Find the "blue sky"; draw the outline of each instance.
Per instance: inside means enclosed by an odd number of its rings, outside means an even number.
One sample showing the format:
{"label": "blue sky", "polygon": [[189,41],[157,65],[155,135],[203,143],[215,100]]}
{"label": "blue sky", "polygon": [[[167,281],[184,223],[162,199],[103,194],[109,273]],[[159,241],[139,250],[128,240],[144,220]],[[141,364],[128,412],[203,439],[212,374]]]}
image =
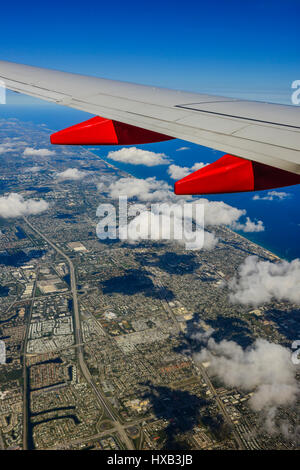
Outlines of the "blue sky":
{"label": "blue sky", "polygon": [[300,8],[299,0],[258,0],[176,1],[99,1],[77,2],[65,0],[57,1],[29,2],[6,2],[1,5],[0,54],[1,59],[105,77],[195,91],[208,91],[233,95],[245,94],[254,98],[278,97],[277,101],[290,101],[291,81],[300,78],[299,18]]}

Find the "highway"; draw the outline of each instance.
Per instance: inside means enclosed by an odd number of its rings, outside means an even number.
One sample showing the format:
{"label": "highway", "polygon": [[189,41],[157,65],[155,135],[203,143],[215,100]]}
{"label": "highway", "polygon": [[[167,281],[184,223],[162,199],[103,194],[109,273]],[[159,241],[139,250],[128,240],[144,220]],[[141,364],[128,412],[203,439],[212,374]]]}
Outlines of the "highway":
{"label": "highway", "polygon": [[225,420],[225,421],[229,426],[232,431],[233,435],[238,446],[239,450],[244,450],[246,449],[238,433],[235,428],[234,424],[233,424],[229,415],[222,401],[218,395],[205,369],[202,365],[202,364],[197,363],[197,366],[201,372],[202,376],[206,382],[212,394],[212,395],[216,401],[219,408]]}
{"label": "highway", "polygon": [[[54,450],[63,449],[66,445],[68,446],[85,443],[97,440],[109,435],[113,435],[116,432],[118,432],[118,430],[115,425],[111,427],[94,435],[89,436],[85,438],[76,438],[69,441],[63,442],[55,445],[55,446],[47,448],[46,450]],[[152,415],[146,418],[135,419],[131,422],[127,423],[122,426],[124,429],[139,425],[140,424],[156,418]]]}
{"label": "highway", "polygon": [[56,245],[45,235],[24,217],[24,219],[27,225],[43,239],[58,253],[66,260],[69,266],[70,276],[70,285],[73,301],[74,326],[75,340],[78,362],[82,373],[85,379],[90,385],[101,407],[113,422],[116,429],[120,435],[128,450],[134,450],[134,447],[124,428],[106,402],[105,398],[94,382],[84,359],[83,348],[82,346],[83,342],[78,302],[76,278],[75,269],[72,260]]}
{"label": "highway", "polygon": [[[28,338],[30,327],[33,306],[34,300],[32,300],[30,306],[29,314],[27,322],[25,336],[23,346],[23,450],[28,450],[28,422],[29,418],[28,414],[29,406],[28,399],[29,389],[27,369],[26,363],[26,359],[27,355],[26,354]],[[36,276],[33,289],[33,299],[37,286],[37,281],[39,273],[39,266],[36,271]]]}

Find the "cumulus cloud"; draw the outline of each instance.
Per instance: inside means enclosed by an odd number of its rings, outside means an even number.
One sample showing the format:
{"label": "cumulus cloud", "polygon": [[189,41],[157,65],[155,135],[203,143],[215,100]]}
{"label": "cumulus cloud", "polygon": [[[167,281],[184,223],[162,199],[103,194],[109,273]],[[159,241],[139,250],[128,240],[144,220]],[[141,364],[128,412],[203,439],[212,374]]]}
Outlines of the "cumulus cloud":
{"label": "cumulus cloud", "polygon": [[191,168],[192,173],[194,171],[196,171],[208,165],[208,164],[201,162],[196,162]]}
{"label": "cumulus cloud", "polygon": [[205,163],[199,162],[200,163],[196,163],[191,167],[182,167],[174,164],[170,165],[167,171],[171,179],[177,180],[183,178],[188,175],[195,171],[196,171],[202,168],[207,165]]}
{"label": "cumulus cloud", "polygon": [[107,175],[103,174],[97,178],[97,188],[99,192],[103,192],[106,193],[109,189],[110,185],[114,182],[118,180],[118,179],[119,178],[114,175]]}
{"label": "cumulus cloud", "polygon": [[181,167],[177,165],[173,164],[169,166],[167,171],[171,179],[177,180],[183,178],[189,174],[190,174],[190,168],[186,167]]}
{"label": "cumulus cloud", "polygon": [[50,150],[45,148],[37,149],[30,147],[26,147],[23,153],[24,156],[34,156],[45,157],[55,155],[55,151]]}
{"label": "cumulus cloud", "polygon": [[[112,181],[107,177],[102,177],[98,185],[99,190],[105,193],[114,199],[125,196],[129,199],[136,201],[136,205],[129,205],[129,218],[131,218],[127,226],[119,229],[119,234],[120,238],[134,243],[143,240],[168,240],[177,243],[183,243],[189,249],[213,249],[217,243],[217,239],[214,234],[204,230],[203,212],[203,208],[205,200],[192,202],[177,197],[171,190],[172,188],[165,182],[159,181],[154,177],[144,180],[136,178],[122,178]],[[99,231],[98,235],[101,239],[103,225],[98,224]]]}
{"label": "cumulus cloud", "polygon": [[106,190],[113,199],[116,199],[120,196],[126,196],[130,199],[136,199],[143,202],[147,202],[170,201],[175,199],[170,185],[163,181],[158,180],[154,177],[150,177],[143,180],[138,178],[125,177],[106,185]]}
{"label": "cumulus cloud", "polygon": [[80,180],[87,176],[88,174],[88,172],[83,171],[79,170],[76,168],[69,168],[61,172],[56,173],[56,177],[59,181],[74,180]]}
{"label": "cumulus cloud", "polygon": [[127,226],[120,227],[119,232],[120,239],[125,239],[131,242],[136,242],[142,240],[166,240],[185,245],[188,250],[197,250],[201,249],[212,250],[216,245],[218,240],[214,234],[204,230],[201,210],[197,212],[196,207],[191,203],[187,206],[163,204],[155,204],[151,206],[151,212],[146,209],[147,206],[139,205],[139,214],[132,219]]}
{"label": "cumulus cloud", "polygon": [[171,163],[167,156],[163,153],[156,153],[151,151],[140,149],[135,147],[131,147],[127,148],[125,147],[116,151],[112,151],[108,153],[107,157],[115,161],[120,162],[127,163],[135,165],[144,165],[150,167]]}
{"label": "cumulus cloud", "polygon": [[18,138],[4,138],[0,145],[0,154],[4,154],[10,152],[14,152],[20,149],[20,147],[25,147],[23,146],[28,144]]}
{"label": "cumulus cloud", "polygon": [[[219,377],[226,386],[231,387],[236,387],[249,392],[253,393],[249,401],[251,408],[256,411],[267,410],[271,408],[275,409],[280,406],[292,405],[296,400],[299,394],[299,386],[295,377],[296,371],[291,359],[290,351],[286,348],[278,344],[271,343],[262,338],[258,339],[248,348],[244,350],[238,344],[233,341],[222,340],[219,344],[211,337],[205,339],[203,348],[200,353],[195,354],[195,359],[202,362],[209,361],[209,365],[211,373]],[[203,342],[203,337],[197,338]]]}
{"label": "cumulus cloud", "polygon": [[291,196],[289,193],[276,191],[269,191],[266,196],[261,196],[257,194],[253,196],[252,200],[266,200],[270,201],[277,200],[282,200],[290,197]]}
{"label": "cumulus cloud", "polygon": [[266,261],[260,261],[257,256],[250,256],[239,266],[238,275],[229,281],[228,286],[230,290],[230,300],[236,303],[256,305],[271,301],[272,299],[279,300],[285,300],[300,304],[300,259],[295,259],[290,262],[284,260],[277,263]]}
{"label": "cumulus cloud", "polygon": [[15,193],[10,193],[10,194],[0,197],[0,217],[5,218],[12,218],[24,216],[33,215],[43,212],[49,208],[49,204],[45,200],[41,200],[29,199],[25,200],[22,195]]}
{"label": "cumulus cloud", "polygon": [[9,152],[13,152],[15,150],[11,144],[7,142],[8,143],[2,143],[0,146],[0,154],[4,154]]}
{"label": "cumulus cloud", "polygon": [[265,228],[262,221],[260,220],[256,222],[251,221],[250,217],[246,217],[246,221],[245,223],[235,222],[231,225],[234,230],[243,231],[247,233],[254,232],[260,232],[265,230]]}
{"label": "cumulus cloud", "polygon": [[32,167],[28,167],[24,169],[24,172],[35,173],[36,173],[42,170],[44,168],[40,166],[34,166]]}
{"label": "cumulus cloud", "polygon": [[247,232],[254,231],[259,231],[264,230],[262,221],[259,221],[257,224],[251,221],[249,217],[246,218],[246,222],[244,223],[239,222],[240,219],[246,215],[246,210],[237,208],[225,203],[222,201],[210,201],[206,199],[202,198],[197,200],[199,203],[203,203],[205,207],[205,226],[217,226],[224,225],[228,226],[233,229],[237,229],[241,231]]}
{"label": "cumulus cloud", "polygon": [[206,199],[202,198],[197,201],[205,203],[205,225],[217,226],[220,225],[232,225],[243,216],[246,214],[246,210],[239,209],[229,205],[221,201],[210,201]]}
{"label": "cumulus cloud", "polygon": [[[130,199],[145,203],[161,202],[178,203],[191,201],[192,197],[179,197],[174,194],[173,189],[169,184],[154,177],[150,177],[143,180],[138,178],[128,177],[111,180],[112,179],[104,176],[98,184],[98,189],[107,194],[113,199],[118,199],[119,196],[126,196]],[[239,227],[239,230],[246,231],[256,231],[264,229],[261,221],[256,224],[247,218],[245,223],[240,222],[240,218],[245,216],[246,210],[239,209],[220,201],[210,201],[204,198],[201,198],[197,200],[193,200],[193,204],[203,204],[205,209],[204,220],[206,226],[213,226],[226,225],[234,228]]]}

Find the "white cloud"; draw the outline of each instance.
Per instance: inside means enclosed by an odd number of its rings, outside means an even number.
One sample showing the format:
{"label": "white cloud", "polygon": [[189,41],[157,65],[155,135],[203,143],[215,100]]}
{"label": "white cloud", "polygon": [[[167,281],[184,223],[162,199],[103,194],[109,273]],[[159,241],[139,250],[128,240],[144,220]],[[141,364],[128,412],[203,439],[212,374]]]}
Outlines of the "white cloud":
{"label": "white cloud", "polygon": [[223,340],[219,344],[212,338],[207,339],[195,334],[195,337],[204,342],[205,346],[199,354],[195,354],[195,359],[202,362],[209,361],[211,373],[218,376],[227,387],[236,387],[249,392],[253,393],[249,401],[249,405],[256,411],[267,410],[274,407],[291,405],[295,402],[299,393],[299,386],[295,377],[296,371],[291,359],[291,354],[288,349],[278,344],[271,343],[263,339],[258,339],[248,348],[244,350],[236,342]]}
{"label": "white cloud", "polygon": [[166,183],[166,182],[158,180],[154,177],[150,177],[143,180],[137,178],[125,177],[107,184],[106,189],[112,199],[116,199],[120,196],[126,196],[130,199],[136,199],[143,202],[149,202],[170,201],[175,199],[171,186]]}
{"label": "white cloud", "polygon": [[24,172],[27,172],[36,173],[42,170],[44,168],[40,166],[34,166],[32,167],[28,167],[24,169]]}
{"label": "white cloud", "polygon": [[110,185],[114,182],[118,180],[118,179],[116,176],[112,175],[107,175],[103,174],[97,178],[97,188],[99,192],[107,192],[109,189]]}
{"label": "white cloud", "polygon": [[181,244],[185,244],[186,248],[192,250],[204,249],[209,250],[213,249],[216,245],[218,241],[215,235],[204,230],[200,219],[200,224],[197,224],[197,231],[193,231],[192,220],[197,223],[196,213],[187,215],[182,209],[180,205],[172,205],[164,204],[157,207],[154,205],[151,206],[151,212],[141,207],[140,214],[136,216],[129,222],[128,227],[120,227],[120,238],[128,240],[132,242],[136,242],[140,240],[165,240]]}
{"label": "white cloud", "polygon": [[69,168],[61,172],[56,173],[56,178],[61,181],[70,180],[80,180],[87,176],[88,174],[88,172],[83,171],[79,170],[76,168]]}
{"label": "white cloud", "polygon": [[300,260],[295,258],[292,262],[282,261],[275,263],[268,261],[260,261],[257,256],[250,256],[239,266],[238,275],[229,281],[228,287],[231,291],[230,300],[236,303],[256,305],[271,301],[272,299],[281,300],[287,300],[295,303],[300,304]]}
{"label": "white cloud", "polygon": [[0,217],[5,218],[11,218],[31,215],[35,215],[48,209],[49,205],[47,201],[41,200],[29,199],[25,200],[22,195],[15,193],[10,193],[10,194],[0,197]]}
{"label": "white cloud", "polygon": [[0,145],[0,154],[4,154],[9,152],[13,152],[15,150],[10,143],[4,143]]}
{"label": "white cloud", "polygon": [[221,201],[210,201],[206,199],[200,199],[197,201],[205,203],[205,226],[231,225],[234,223],[247,213],[245,210],[238,209],[225,203]]}
{"label": "white cloud", "polygon": [[260,220],[256,222],[258,223],[251,221],[250,217],[246,217],[246,222],[244,223],[234,222],[231,227],[234,230],[242,231],[247,233],[254,232],[260,232],[265,230],[265,228],[262,221]]}
{"label": "white cloud", "polygon": [[261,196],[257,194],[253,196],[252,200],[266,200],[270,201],[277,200],[282,200],[291,197],[291,194],[285,192],[273,191],[269,191],[266,196]]}
{"label": "white cloud", "polygon": [[260,220],[257,225],[248,218],[245,224],[239,222],[240,218],[246,215],[246,210],[239,209],[220,201],[212,201],[202,198],[196,200],[189,197],[179,197],[174,194],[173,189],[169,184],[154,177],[150,177],[145,179],[140,179],[131,177],[121,178],[113,181],[108,177],[103,177],[98,184],[99,191],[105,192],[113,199],[118,199],[119,196],[126,196],[130,199],[134,199],[138,201],[146,203],[161,202],[169,202],[176,203],[185,202],[193,200],[193,204],[201,203],[205,205],[205,226],[213,226],[226,225],[234,228],[239,224],[239,230],[245,231],[259,231],[263,229],[262,223]]}
{"label": "white cloud", "polygon": [[30,147],[26,147],[23,153],[24,156],[34,156],[45,157],[55,155],[55,151],[51,151],[51,150],[45,148],[37,149]]}
{"label": "white cloud", "polygon": [[115,161],[120,162],[127,163],[135,165],[144,165],[148,167],[151,167],[164,164],[169,164],[170,162],[167,156],[163,153],[157,153],[133,147],[127,148],[125,147],[116,151],[112,151],[108,153],[107,157]]}
{"label": "white cloud", "polygon": [[177,180],[183,178],[191,173],[190,168],[186,167],[181,167],[177,165],[173,164],[171,165],[170,165],[167,171],[171,179]]}
{"label": "white cloud", "polygon": [[[172,188],[166,182],[157,180],[153,177],[144,180],[136,178],[122,178],[112,181],[108,176],[102,177],[98,185],[99,190],[106,193],[113,199],[117,199],[121,196],[127,196],[128,199],[135,200],[139,205],[139,214],[131,214],[133,218],[128,225],[128,238],[123,235],[127,229],[121,230],[120,233],[121,237],[134,243],[140,240],[168,240],[177,243],[184,243],[190,249],[213,249],[217,243],[217,239],[214,234],[203,230],[202,219],[199,224],[197,219],[199,211],[195,210],[198,203],[202,205],[209,201],[203,200],[192,202],[188,202],[187,198],[179,198],[172,192]],[[186,219],[193,220],[197,225],[197,234],[195,237],[192,226]],[[184,233],[181,238],[174,236],[173,232],[177,233],[181,233],[181,227]],[[185,212],[187,206],[189,206],[191,212]],[[182,213],[182,204],[185,203],[185,208]],[[165,236],[166,233],[170,233],[170,237]],[[151,203],[151,213],[148,211]],[[158,203],[159,207],[152,206]],[[161,202],[165,203],[162,208]],[[224,220],[229,220],[226,216]]]}
{"label": "white cloud", "polygon": [[181,147],[177,149],[175,150],[177,151],[185,151],[191,149],[188,147]]}
{"label": "white cloud", "polygon": [[28,144],[18,138],[6,138],[1,142],[0,149],[0,154],[5,154],[5,153],[18,151],[20,148],[21,147],[25,147],[23,146]]}
{"label": "white cloud", "polygon": [[192,167],[182,167],[174,164],[170,165],[167,171],[171,179],[177,180],[183,178],[191,173],[200,169],[207,165],[207,164],[200,162],[199,163],[195,163]]}
{"label": "white cloud", "polygon": [[194,171],[196,171],[208,165],[208,164],[201,162],[197,162],[199,163],[195,163],[191,168],[192,173]]}
{"label": "white cloud", "polygon": [[233,229],[238,229],[245,232],[255,231],[259,231],[264,230],[262,223],[260,220],[257,225],[248,217],[246,219],[246,223],[239,222],[240,218],[246,215],[246,210],[237,208],[225,203],[222,201],[210,201],[202,198],[197,201],[205,204],[205,226],[217,226],[224,225],[228,226]]}

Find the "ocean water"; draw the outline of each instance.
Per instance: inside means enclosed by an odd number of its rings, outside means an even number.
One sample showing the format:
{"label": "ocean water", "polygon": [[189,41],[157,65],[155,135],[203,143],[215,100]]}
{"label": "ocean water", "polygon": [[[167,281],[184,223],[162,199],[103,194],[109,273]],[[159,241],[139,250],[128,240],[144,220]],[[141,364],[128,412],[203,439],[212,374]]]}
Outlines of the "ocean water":
{"label": "ocean water", "polygon": [[[246,237],[270,250],[279,256],[288,260],[300,257],[300,215],[299,211],[300,193],[300,185],[277,190],[287,192],[289,196],[282,200],[253,200],[253,195],[258,194],[262,197],[266,196],[268,191],[262,191],[255,193],[246,193],[206,196],[209,200],[223,201],[240,209],[245,209],[252,220],[263,220],[265,228],[265,232],[249,233],[242,233]],[[0,105],[0,118],[17,118],[23,121],[29,121],[39,124],[45,124],[54,131],[67,127],[89,118],[93,116],[83,112],[50,104],[46,106],[37,105],[33,106]],[[223,153],[176,139],[165,142],[138,146],[141,148],[164,154],[176,165],[191,167],[198,162],[210,163],[221,157]],[[148,167],[141,165],[129,165],[107,159],[108,152],[120,149],[115,146],[103,146],[97,148],[93,146],[93,152],[120,168],[137,177],[142,178],[153,176],[168,182],[173,185],[174,181],[170,179],[167,173],[168,165],[161,165],[153,167]],[[188,147],[188,150],[177,151],[182,147]]]}

